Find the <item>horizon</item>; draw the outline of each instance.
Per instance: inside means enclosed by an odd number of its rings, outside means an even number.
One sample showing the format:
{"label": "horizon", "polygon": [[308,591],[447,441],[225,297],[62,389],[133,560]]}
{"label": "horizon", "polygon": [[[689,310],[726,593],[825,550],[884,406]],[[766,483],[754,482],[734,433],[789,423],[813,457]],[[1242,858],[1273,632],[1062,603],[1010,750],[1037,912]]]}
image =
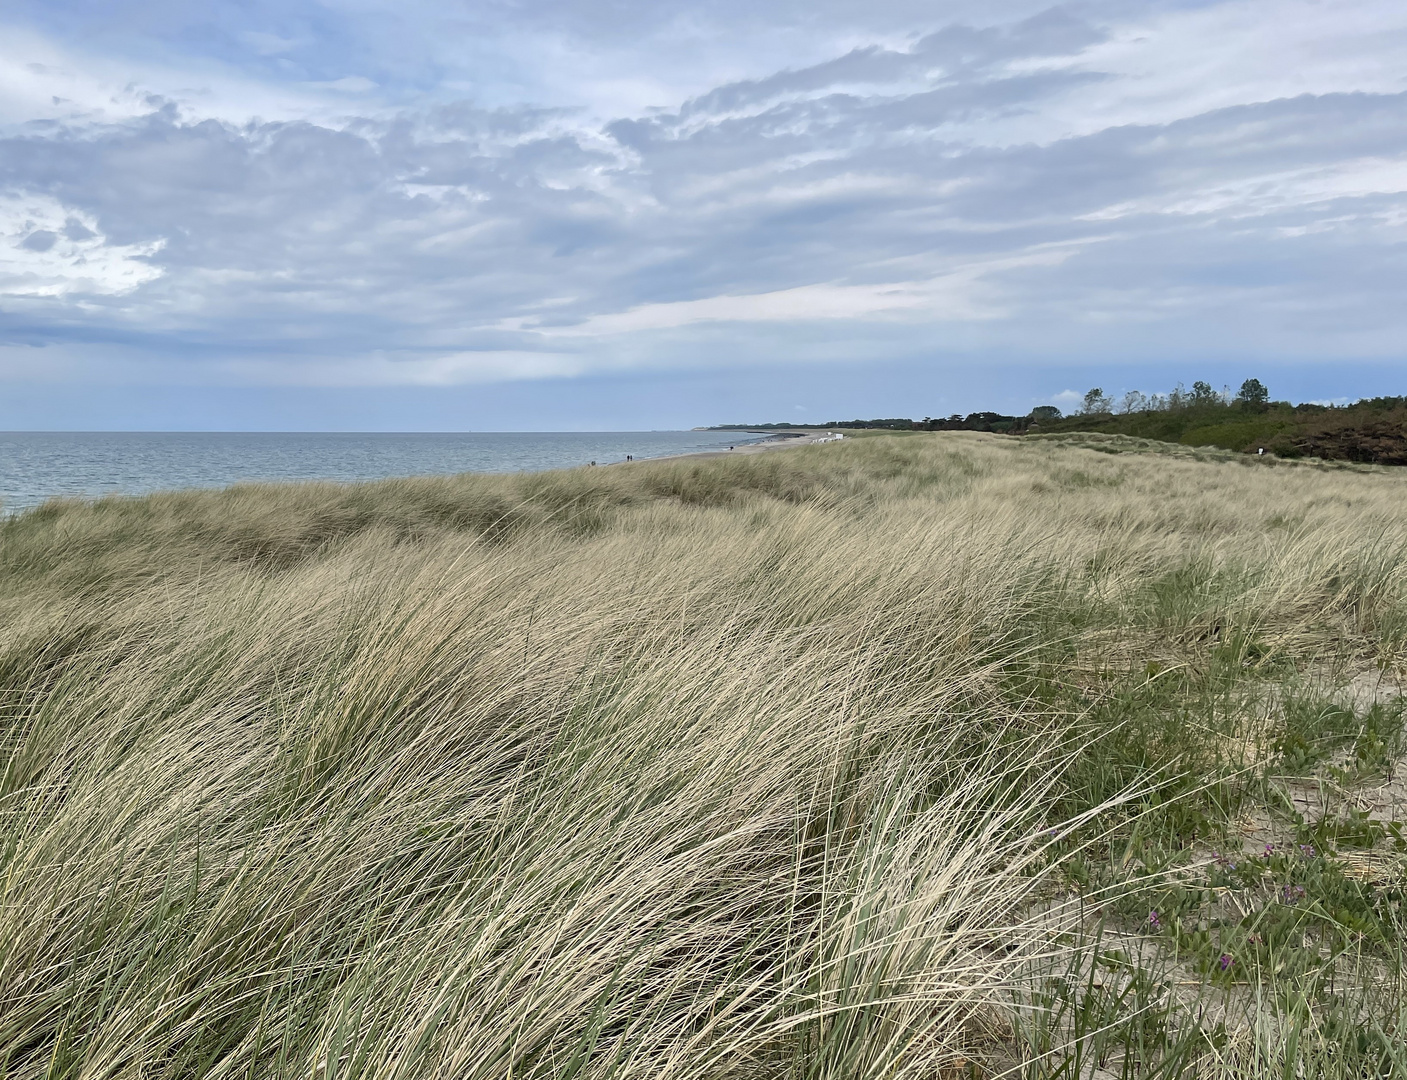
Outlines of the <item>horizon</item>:
{"label": "horizon", "polygon": [[805,424],[823,416],[994,411],[1018,415],[1103,385],[1114,396],[1200,377],[1219,386],[1258,376],[1282,400],[1325,401],[1402,393],[1407,273],[1407,9],[1379,0],[1324,7],[1309,0],[954,2],[938,12],[914,1],[690,5],[623,0],[604,12],[546,0],[511,5],[288,3],[160,5],[150,0],[15,0],[0,23],[0,430],[101,431],[682,431],[746,414]]}
{"label": "horizon", "polygon": [[[774,428],[787,426],[798,429],[815,428],[883,419],[877,414],[869,417],[836,415],[822,421],[776,420],[718,420],[711,424],[686,427],[627,427],[613,428],[580,426],[549,429],[511,428],[278,428],[270,427],[222,428],[127,428],[105,427],[77,428],[0,428],[0,434],[193,434],[230,435],[249,434],[290,435],[313,434],[379,435],[537,434],[631,434],[672,433]],[[1297,400],[1271,395],[1270,404],[1289,404],[1297,408],[1304,405],[1316,405],[1328,408],[1348,408],[1376,397],[1401,395],[1372,395],[1355,398],[1311,399]],[[948,414],[925,413],[908,416],[898,413],[884,419],[908,419],[918,423],[925,417],[936,419],[1001,411],[997,410],[969,409]],[[1077,416],[1080,394],[1070,391],[1057,396],[1071,408],[1059,410],[1066,417]],[[1231,388],[1227,383],[1220,392],[1226,396]],[[1031,409],[1023,413],[1002,415],[1030,416]],[[1110,395],[1111,405],[1118,395]],[[1047,402],[1033,408],[1051,404]]]}

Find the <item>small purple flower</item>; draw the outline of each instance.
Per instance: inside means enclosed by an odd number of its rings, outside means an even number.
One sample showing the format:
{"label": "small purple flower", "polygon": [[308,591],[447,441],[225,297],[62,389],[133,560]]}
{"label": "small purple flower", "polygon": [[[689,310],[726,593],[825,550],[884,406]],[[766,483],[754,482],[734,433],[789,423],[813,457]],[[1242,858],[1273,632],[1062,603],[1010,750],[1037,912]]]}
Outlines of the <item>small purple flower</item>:
{"label": "small purple flower", "polygon": [[1162,923],[1159,914],[1156,910],[1150,910],[1148,921],[1152,930],[1159,931],[1162,929]]}
{"label": "small purple flower", "polygon": [[1264,846],[1264,855],[1267,859],[1272,856],[1274,849],[1274,844],[1267,842]]}
{"label": "small purple flower", "polygon": [[1306,858],[1314,858],[1316,855],[1316,848],[1311,844],[1300,844],[1299,848],[1301,855]]}
{"label": "small purple flower", "polygon": [[1285,885],[1282,889],[1282,897],[1285,902],[1293,904],[1305,896],[1305,887],[1298,885]]}
{"label": "small purple flower", "polygon": [[1229,954],[1224,953],[1220,955],[1218,963],[1221,971],[1226,973],[1234,964],[1234,958]]}

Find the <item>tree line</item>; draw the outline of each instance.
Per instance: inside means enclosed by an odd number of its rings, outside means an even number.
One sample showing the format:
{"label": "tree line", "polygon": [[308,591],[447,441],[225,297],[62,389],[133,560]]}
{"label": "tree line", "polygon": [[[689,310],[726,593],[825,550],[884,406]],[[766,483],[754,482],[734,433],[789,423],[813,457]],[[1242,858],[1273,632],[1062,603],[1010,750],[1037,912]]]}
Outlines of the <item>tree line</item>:
{"label": "tree line", "polygon": [[1249,378],[1234,393],[1228,385],[1218,391],[1204,380],[1194,381],[1190,389],[1180,384],[1167,393],[1146,395],[1135,389],[1116,397],[1095,386],[1085,393],[1079,405],[1068,416],[1054,405],[1039,405],[1023,416],[984,411],[940,417],[833,420],[820,424],[775,423],[754,425],[722,425],[715,430],[868,429],[903,431],[974,431],[1026,435],[1090,431],[1200,446],[1212,446],[1254,454],[1264,452],[1283,457],[1310,457],[1407,466],[1407,397],[1377,397],[1342,406],[1272,400],[1267,386],[1257,378]]}

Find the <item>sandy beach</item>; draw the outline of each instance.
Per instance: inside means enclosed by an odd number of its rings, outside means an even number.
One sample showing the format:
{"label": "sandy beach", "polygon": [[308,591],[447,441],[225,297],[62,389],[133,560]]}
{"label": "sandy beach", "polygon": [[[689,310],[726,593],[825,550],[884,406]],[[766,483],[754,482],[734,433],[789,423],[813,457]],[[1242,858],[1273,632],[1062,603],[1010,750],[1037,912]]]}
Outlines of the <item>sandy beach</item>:
{"label": "sandy beach", "polygon": [[716,450],[698,451],[652,458],[613,463],[624,465],[655,461],[728,457],[742,455],[752,455],[805,445],[812,445],[836,441],[845,437],[842,433],[819,428],[818,429],[790,430],[782,432],[738,431],[740,436],[763,434],[767,437],[756,443],[740,443],[732,447]]}

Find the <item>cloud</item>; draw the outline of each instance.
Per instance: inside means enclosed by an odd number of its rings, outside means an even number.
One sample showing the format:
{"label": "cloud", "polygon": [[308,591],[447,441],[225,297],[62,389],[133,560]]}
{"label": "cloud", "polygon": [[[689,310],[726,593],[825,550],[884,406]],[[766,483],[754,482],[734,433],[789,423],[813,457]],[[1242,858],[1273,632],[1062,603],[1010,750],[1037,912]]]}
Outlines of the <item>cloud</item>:
{"label": "cloud", "polygon": [[147,261],[164,247],[163,239],[124,245],[109,244],[92,217],[49,196],[33,195],[0,195],[0,297],[23,298],[48,297],[123,296],[160,277],[163,270]]}
{"label": "cloud", "polygon": [[395,386],[440,387],[569,377],[581,374],[585,365],[571,354],[506,350],[484,350],[425,356],[379,350],[369,355],[353,358],[267,358],[230,360],[220,365],[220,375],[241,382],[256,380],[263,385],[327,387],[380,387]]}
{"label": "cloud", "polygon": [[363,76],[347,76],[338,79],[318,82],[312,82],[307,85],[318,88],[343,93],[356,94],[369,92],[377,88],[377,83]]}
{"label": "cloud", "polygon": [[516,317],[499,324],[500,329],[537,330],[545,337],[596,337],[681,327],[700,322],[799,322],[819,320],[853,320],[873,316],[908,317],[926,321],[995,319],[1005,314],[1000,291],[987,279],[1002,271],[1016,268],[1059,265],[1070,253],[1054,250],[974,263],[930,280],[854,285],[827,283],[762,293],[714,296],[702,299],[642,305],[622,312],[594,315],[576,324],[552,325],[561,317],[537,316]]}
{"label": "cloud", "polygon": [[984,27],[950,26],[922,37],[905,51],[873,45],[853,49],[843,56],[804,68],[722,86],[683,105],[680,118],[744,112],[781,100],[866,88],[891,92],[898,87],[916,93],[958,80],[979,85],[1010,76],[1010,64],[1054,56],[1073,57],[1104,38],[1102,31],[1055,8],[1010,26]]}
{"label": "cloud", "polygon": [[298,43],[296,39],[283,37],[277,34],[264,31],[246,30],[239,33],[239,38],[262,56],[272,56],[286,53],[293,49]]}
{"label": "cloud", "polygon": [[[170,62],[125,59],[118,42],[92,65],[75,41],[25,28],[40,70],[0,71],[0,287],[0,336],[70,349],[135,348],[197,376],[263,385],[434,386],[793,359],[1139,357],[1200,350],[1305,356],[1400,356],[1407,212],[1407,97],[1396,66],[1407,18],[1395,5],[1367,3],[1339,16],[1304,2],[968,7],[966,19],[937,20],[927,5],[823,2],[819,7],[726,4],[716,9],[617,3],[612,19],[588,25],[561,4],[485,5],[457,26],[489,75],[471,75],[429,36],[407,37],[375,3],[333,18],[318,6],[257,7],[248,24],[172,26]],[[407,4],[407,27],[440,26],[438,6]],[[674,95],[641,107],[606,109],[645,90]],[[600,89],[617,76],[635,88]]]}

